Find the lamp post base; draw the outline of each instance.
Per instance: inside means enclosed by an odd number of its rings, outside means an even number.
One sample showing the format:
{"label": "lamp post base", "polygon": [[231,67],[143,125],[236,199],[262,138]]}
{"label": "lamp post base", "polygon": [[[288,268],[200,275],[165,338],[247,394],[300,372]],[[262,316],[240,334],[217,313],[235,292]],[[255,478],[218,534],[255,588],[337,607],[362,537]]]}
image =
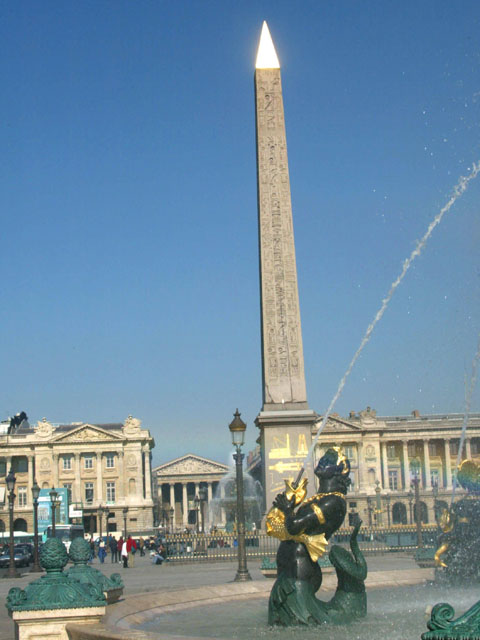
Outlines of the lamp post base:
{"label": "lamp post base", "polygon": [[2,577],[5,579],[13,579],[20,578],[22,577],[15,567],[13,571],[9,568],[8,572]]}
{"label": "lamp post base", "polygon": [[248,570],[238,570],[234,579],[235,582],[243,582],[250,581],[253,579],[252,578]]}
{"label": "lamp post base", "polygon": [[30,573],[37,573],[45,571],[38,565],[36,567],[34,564],[30,570]]}

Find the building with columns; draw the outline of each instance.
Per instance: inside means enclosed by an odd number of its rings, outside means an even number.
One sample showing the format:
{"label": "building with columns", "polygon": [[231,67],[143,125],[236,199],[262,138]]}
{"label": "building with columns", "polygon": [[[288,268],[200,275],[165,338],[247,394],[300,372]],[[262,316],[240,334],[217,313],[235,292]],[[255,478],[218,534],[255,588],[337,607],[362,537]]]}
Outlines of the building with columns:
{"label": "building with columns", "polygon": [[[415,520],[415,506],[413,478],[418,467],[421,518],[424,523],[435,523],[435,511],[439,512],[450,503],[463,419],[463,414],[434,415],[422,415],[416,410],[409,416],[378,417],[373,409],[369,407],[359,413],[351,412],[348,418],[343,418],[336,414],[330,416],[315,451],[315,464],[329,446],[340,445],[351,462],[351,486],[347,496],[348,511],[359,515],[365,524],[381,524],[385,526],[399,524],[409,524]],[[277,449],[266,453],[263,460],[259,449],[251,453],[247,461],[247,469],[257,478],[261,478],[260,468],[263,464],[267,474],[274,465],[279,471],[283,455],[288,461],[294,453],[286,436],[283,443],[277,442]],[[462,459],[469,458],[480,464],[480,414],[470,414]],[[287,468],[283,468],[284,478],[293,477]],[[316,434],[317,424],[312,429],[312,439]],[[462,495],[463,491],[459,486],[455,494]],[[309,495],[313,493],[310,486]]]}
{"label": "building with columns", "polygon": [[65,425],[49,423],[45,418],[32,428],[26,421],[10,433],[0,433],[0,530],[8,530],[8,500],[6,495],[5,478],[11,467],[16,474],[15,529],[32,532],[33,528],[32,486],[35,480],[41,488],[67,488],[69,501],[81,515],[86,531],[93,533],[99,531],[98,510],[100,506],[107,507],[103,522],[103,531],[123,531],[123,509],[127,507],[127,530],[139,531],[153,527],[153,507],[151,473],[151,451],[155,443],[147,429],[142,428],[140,420],[129,416],[124,423],[102,424],[76,423]]}
{"label": "building with columns", "polygon": [[[198,512],[195,505],[195,497],[200,497],[200,489],[206,489],[206,502],[203,506],[204,512],[204,527],[207,532],[213,524],[221,525],[225,524],[225,512],[220,509],[218,522],[212,522],[212,500],[222,492],[221,480],[231,471],[228,466],[193,454],[187,454],[163,464],[153,469],[154,496],[156,500],[157,524],[165,526],[176,531],[181,531],[187,528],[193,530],[196,526]],[[170,519],[170,509],[173,509],[173,523]]]}

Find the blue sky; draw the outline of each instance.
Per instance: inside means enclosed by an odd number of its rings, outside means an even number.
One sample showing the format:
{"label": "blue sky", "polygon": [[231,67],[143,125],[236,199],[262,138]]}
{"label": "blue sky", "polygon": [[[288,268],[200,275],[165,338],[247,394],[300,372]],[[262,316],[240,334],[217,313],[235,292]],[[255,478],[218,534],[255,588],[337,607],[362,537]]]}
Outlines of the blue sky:
{"label": "blue sky", "polygon": [[[261,406],[261,387],[253,69],[262,20],[267,19],[282,68],[308,397],[311,408],[324,412],[367,326],[415,243],[447,200],[455,184],[480,157],[480,4],[475,0],[458,3],[440,0],[368,1],[134,1],[35,2],[0,3],[1,129],[0,197],[3,247],[0,257],[2,300],[0,403],[2,417],[25,409],[31,420],[121,422],[130,413],[140,418],[156,437],[155,464],[190,451],[225,462],[231,446],[227,426],[237,405],[248,425],[249,448],[258,434],[253,422]],[[469,371],[480,329],[479,201],[480,183],[477,179],[446,217],[402,284],[350,378],[335,409],[343,416],[371,405],[380,415],[461,412],[464,406],[464,377]],[[477,386],[471,408],[480,411],[480,394]]]}

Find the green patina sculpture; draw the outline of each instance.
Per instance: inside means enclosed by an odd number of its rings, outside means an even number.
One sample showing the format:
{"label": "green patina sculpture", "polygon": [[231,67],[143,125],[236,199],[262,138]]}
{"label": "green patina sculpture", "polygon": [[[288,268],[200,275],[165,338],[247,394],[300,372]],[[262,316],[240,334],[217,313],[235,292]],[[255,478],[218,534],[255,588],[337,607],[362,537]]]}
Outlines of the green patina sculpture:
{"label": "green patina sculpture", "polygon": [[277,566],[278,576],[271,593],[269,603],[269,624],[282,626],[332,624],[345,624],[364,617],[367,611],[367,602],[364,582],[367,575],[367,565],[356,541],[361,522],[354,528],[350,541],[351,553],[335,544],[329,552],[329,559],[337,574],[337,587],[334,597],[328,602],[320,601],[315,595],[322,583],[322,572],[318,561],[325,551],[329,540],[343,522],[346,512],[345,497],[349,484],[350,463],[339,447],[331,447],[321,458],[315,470],[320,482],[319,493],[306,500],[306,480],[296,487],[288,483],[286,493],[278,495],[274,502],[274,507],[267,516],[267,532],[281,540],[277,555]]}
{"label": "green patina sculpture", "polygon": [[480,468],[473,460],[464,460],[458,468],[457,479],[460,485],[467,491],[467,495],[456,502],[449,509],[445,509],[438,523],[442,531],[438,541],[439,546],[435,554],[436,574],[436,579],[452,584],[478,583],[480,579],[480,548],[479,542],[480,519]]}
{"label": "green patina sculpture", "polygon": [[83,584],[98,586],[106,596],[108,603],[117,601],[123,591],[124,585],[120,574],[115,573],[109,578],[100,571],[87,564],[90,556],[90,546],[88,542],[82,538],[75,538],[70,545],[69,556],[74,565],[65,573],[68,577],[74,579]]}
{"label": "green patina sculpture", "polygon": [[85,585],[70,577],[62,571],[68,561],[68,554],[62,542],[55,538],[50,538],[43,547],[40,556],[40,564],[46,571],[46,575],[32,582],[23,590],[16,587],[10,589],[6,601],[7,609],[14,611],[63,609],[92,607],[103,607],[106,603],[105,597],[100,586],[96,585]]}
{"label": "green patina sculpture", "polygon": [[422,634],[422,640],[480,640],[480,602],[476,602],[466,613],[454,620],[455,613],[453,607],[446,603],[441,603],[434,606],[431,613],[431,617],[427,624],[429,631]]}

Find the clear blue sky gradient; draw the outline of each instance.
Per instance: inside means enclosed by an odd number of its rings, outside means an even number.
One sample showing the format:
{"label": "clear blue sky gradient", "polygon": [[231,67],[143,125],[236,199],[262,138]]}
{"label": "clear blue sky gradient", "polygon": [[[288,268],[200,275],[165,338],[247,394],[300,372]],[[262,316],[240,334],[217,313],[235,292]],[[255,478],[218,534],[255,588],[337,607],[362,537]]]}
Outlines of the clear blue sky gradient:
{"label": "clear blue sky gradient", "polygon": [[[282,67],[308,397],[311,408],[324,413],[363,334],[401,266],[462,175],[480,158],[480,3],[476,0],[331,1],[96,1],[69,2],[27,0],[1,3],[0,13],[2,250],[0,257],[2,300],[0,403],[2,418],[24,409],[32,420],[109,422],[124,420],[130,413],[140,418],[156,438],[155,464],[190,451],[225,462],[231,447],[227,426],[237,405],[248,425],[248,448],[258,435],[253,421],[261,407],[261,380],[253,68],[262,20],[267,19]],[[480,327],[480,178],[450,211],[401,286],[356,367],[335,409],[343,416],[371,405],[381,415],[464,411],[464,377],[469,372]],[[478,385],[471,408],[480,410]]]}

